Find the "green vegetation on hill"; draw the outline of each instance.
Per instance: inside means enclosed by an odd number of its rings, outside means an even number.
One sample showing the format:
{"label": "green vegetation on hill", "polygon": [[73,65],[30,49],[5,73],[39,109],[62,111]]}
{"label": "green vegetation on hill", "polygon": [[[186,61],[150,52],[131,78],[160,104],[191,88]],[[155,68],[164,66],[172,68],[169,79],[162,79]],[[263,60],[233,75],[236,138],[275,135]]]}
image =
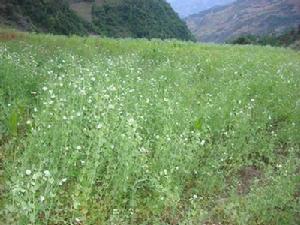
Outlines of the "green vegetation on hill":
{"label": "green vegetation on hill", "polygon": [[72,11],[69,8],[68,2],[64,1],[48,0],[47,1],[41,0],[1,0],[3,5],[0,13],[1,17],[13,25],[16,25],[24,29],[29,30],[40,32],[49,32],[55,34],[66,34],[64,35],[72,34],[83,35],[88,34],[89,31],[93,31],[91,25],[81,19]]}
{"label": "green vegetation on hill", "polygon": [[178,15],[173,10],[169,4],[161,0],[142,0],[138,1],[134,0],[122,0],[120,1],[105,1],[100,6],[94,5],[93,12],[93,17],[94,23],[106,36],[115,37],[132,37],[139,38],[143,37],[152,38],[160,38],[164,39],[169,38],[176,38],[184,40],[192,40],[192,36],[185,23],[179,19]]}
{"label": "green vegetation on hill", "polygon": [[2,0],[2,5],[0,8],[0,19],[11,25],[16,25],[26,30],[42,32],[49,32],[55,34],[68,34],[86,35],[89,33],[98,34],[102,36],[115,37],[152,38],[174,38],[184,40],[194,40],[186,25],[173,10],[168,3],[163,0],[108,0],[104,1],[86,0],[65,0],[61,1],[51,0]]}
{"label": "green vegetation on hill", "polygon": [[275,34],[271,35],[265,35],[261,36],[253,35],[250,34],[241,36],[229,42],[229,43],[234,44],[246,44],[261,45],[280,46],[287,47],[291,47],[296,49],[300,49],[300,24],[298,28],[294,28],[282,34],[278,35]]}
{"label": "green vegetation on hill", "polygon": [[74,224],[95,225],[110,224],[196,225],[201,224],[294,225],[299,224],[299,188],[300,92],[300,54],[292,50],[257,46],[233,46],[199,45],[187,42],[169,41],[121,40],[22,34],[2,34],[0,45],[0,167],[1,223],[9,225],[53,225]]}

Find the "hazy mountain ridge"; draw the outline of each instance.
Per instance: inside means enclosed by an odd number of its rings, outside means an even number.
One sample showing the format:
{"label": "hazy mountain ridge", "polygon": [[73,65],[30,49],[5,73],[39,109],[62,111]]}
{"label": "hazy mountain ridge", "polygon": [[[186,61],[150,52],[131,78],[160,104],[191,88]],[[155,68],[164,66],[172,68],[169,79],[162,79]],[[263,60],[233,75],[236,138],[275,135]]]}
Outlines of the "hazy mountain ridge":
{"label": "hazy mountain ridge", "polygon": [[184,0],[186,1],[180,0],[167,0],[172,6],[177,13],[182,17],[186,17],[193,14],[198,13],[201,11],[209,9],[216,6],[219,6],[228,4],[236,0]]}
{"label": "hazy mountain ridge", "polygon": [[300,2],[296,0],[238,0],[238,1],[226,6],[213,8],[199,13],[186,18],[186,21],[190,29],[199,41],[210,42],[223,42],[245,34],[255,34],[280,33],[292,27],[297,27],[300,23]]}

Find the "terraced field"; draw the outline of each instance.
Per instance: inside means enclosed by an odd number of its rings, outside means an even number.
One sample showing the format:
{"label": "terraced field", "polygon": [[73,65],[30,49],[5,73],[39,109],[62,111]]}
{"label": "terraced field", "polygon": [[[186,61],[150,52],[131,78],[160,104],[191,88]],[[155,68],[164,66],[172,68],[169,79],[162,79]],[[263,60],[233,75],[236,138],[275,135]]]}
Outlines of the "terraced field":
{"label": "terraced field", "polygon": [[15,33],[3,35],[0,44],[0,92],[1,208],[2,224],[30,225],[109,224],[178,224],[182,225],[199,224],[299,224],[299,178],[300,66],[300,54],[291,50],[270,47],[202,45],[188,42],[151,40],[121,40],[40,35]]}

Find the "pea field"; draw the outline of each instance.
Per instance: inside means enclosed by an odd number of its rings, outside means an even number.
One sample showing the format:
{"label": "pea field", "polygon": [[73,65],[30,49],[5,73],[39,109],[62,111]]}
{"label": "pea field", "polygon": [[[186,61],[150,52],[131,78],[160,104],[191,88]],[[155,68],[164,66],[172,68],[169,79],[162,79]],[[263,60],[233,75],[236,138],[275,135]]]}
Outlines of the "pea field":
{"label": "pea field", "polygon": [[70,37],[23,33],[4,36],[0,42],[0,224],[7,225],[196,225],[300,225],[300,53],[289,49],[266,47],[201,44],[173,40],[111,39],[92,37]]}

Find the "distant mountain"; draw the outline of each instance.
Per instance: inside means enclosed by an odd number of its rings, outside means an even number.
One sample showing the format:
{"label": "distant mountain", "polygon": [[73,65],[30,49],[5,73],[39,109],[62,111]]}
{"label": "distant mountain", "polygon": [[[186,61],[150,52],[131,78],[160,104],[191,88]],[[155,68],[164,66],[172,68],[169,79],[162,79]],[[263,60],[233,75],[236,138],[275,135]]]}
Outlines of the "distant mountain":
{"label": "distant mountain", "polygon": [[110,37],[157,38],[175,38],[183,40],[192,40],[193,38],[185,23],[181,20],[168,3],[164,0],[69,0],[0,0],[0,22],[6,24],[17,27],[20,29],[42,32],[49,32],[55,34],[74,34],[85,35],[91,33]]}
{"label": "distant mountain", "polygon": [[198,41],[209,42],[223,42],[234,39],[239,36],[247,34],[262,35],[272,33],[281,33],[293,27],[297,27],[300,23],[300,0],[238,0],[232,4],[220,7],[216,7],[199,13],[186,18],[186,22],[192,32],[196,37]]}
{"label": "distant mountain", "polygon": [[218,6],[225,5],[234,1],[236,0],[167,0],[172,6],[177,13],[183,18],[193,14],[198,13],[201,11],[206,10],[215,6]]}

